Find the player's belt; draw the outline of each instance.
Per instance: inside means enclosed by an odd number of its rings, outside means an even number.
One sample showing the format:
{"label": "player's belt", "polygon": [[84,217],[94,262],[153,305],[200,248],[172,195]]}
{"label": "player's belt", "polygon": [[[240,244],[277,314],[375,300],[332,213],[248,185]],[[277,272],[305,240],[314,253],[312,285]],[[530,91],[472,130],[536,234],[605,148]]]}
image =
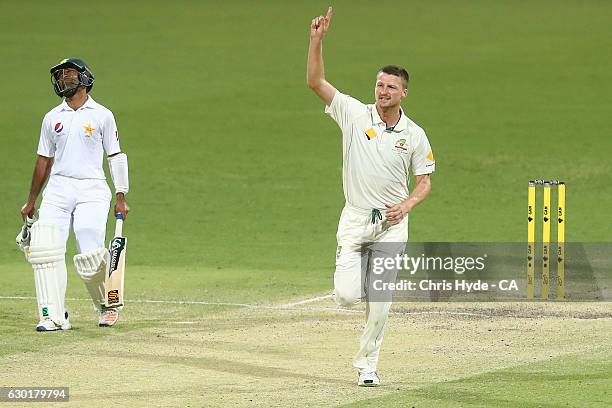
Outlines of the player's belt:
{"label": "player's belt", "polygon": [[381,211],[375,208],[371,210],[371,222],[372,224],[376,224],[379,220],[382,221],[382,215]]}
{"label": "player's belt", "polygon": [[386,209],[374,208],[372,207],[368,208],[364,208],[358,207],[348,203],[345,203],[345,208],[349,210],[354,213],[365,216],[370,217],[371,217],[373,209],[375,209],[381,213],[384,216],[386,212]]}

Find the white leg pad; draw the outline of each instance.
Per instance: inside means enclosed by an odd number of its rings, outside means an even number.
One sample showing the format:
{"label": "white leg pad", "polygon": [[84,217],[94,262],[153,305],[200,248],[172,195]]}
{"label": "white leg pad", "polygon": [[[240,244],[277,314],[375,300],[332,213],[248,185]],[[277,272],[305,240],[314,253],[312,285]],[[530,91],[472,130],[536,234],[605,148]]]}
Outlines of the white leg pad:
{"label": "white leg pad", "polygon": [[105,276],[110,260],[110,254],[106,248],[99,248],[90,252],[74,256],[74,264],[77,272],[84,283],[92,299],[95,308],[99,310],[104,303],[104,284]]}
{"label": "white leg pad", "polygon": [[33,266],[39,315],[41,319],[48,317],[58,325],[65,324],[65,309],[64,304],[66,285],[65,244],[60,231],[54,224],[39,221],[33,224],[31,231],[32,236],[30,245],[27,255],[27,259]]}

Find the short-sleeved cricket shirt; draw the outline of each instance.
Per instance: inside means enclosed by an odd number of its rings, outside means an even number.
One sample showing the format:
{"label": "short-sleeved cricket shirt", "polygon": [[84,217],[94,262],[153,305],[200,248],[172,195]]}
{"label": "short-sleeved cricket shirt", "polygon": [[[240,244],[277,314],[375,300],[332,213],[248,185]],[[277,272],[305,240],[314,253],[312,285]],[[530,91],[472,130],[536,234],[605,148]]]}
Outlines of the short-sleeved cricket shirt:
{"label": "short-sleeved cricket shirt", "polygon": [[429,174],[435,172],[435,163],[431,147],[424,130],[407,117],[402,111],[398,124],[392,129],[388,129],[378,114],[375,105],[367,105],[349,96],[337,91],[331,103],[325,110],[337,123],[342,130],[343,140],[343,188],[346,202],[350,205],[366,210],[374,208],[385,209],[385,204],[392,205],[398,204],[409,196],[408,184],[409,174],[420,175]]}
{"label": "short-sleeved cricket shirt", "polygon": [[88,95],[88,101],[75,111],[64,101],[46,114],[43,120],[37,153],[42,156],[55,158],[50,174],[82,179],[105,179],[102,163],[104,151],[109,155],[121,152],[116,124],[113,113],[108,109],[94,101],[92,97]]}

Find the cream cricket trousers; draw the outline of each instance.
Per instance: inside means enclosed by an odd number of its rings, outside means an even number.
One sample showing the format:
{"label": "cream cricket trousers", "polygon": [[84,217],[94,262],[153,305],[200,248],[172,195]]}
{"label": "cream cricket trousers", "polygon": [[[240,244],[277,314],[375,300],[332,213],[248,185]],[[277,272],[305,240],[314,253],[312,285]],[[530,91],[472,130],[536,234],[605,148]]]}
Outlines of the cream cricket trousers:
{"label": "cream cricket trousers", "polygon": [[89,252],[104,246],[106,226],[112,194],[105,180],[95,179],[76,179],[52,174],[43,192],[41,205],[39,211],[39,220],[54,223],[61,232],[65,243],[68,238],[71,226],[76,238],[78,253],[84,253]]}
{"label": "cream cricket trousers", "polygon": [[376,257],[392,257],[403,254],[408,236],[408,216],[396,225],[389,225],[385,219],[385,210],[380,210],[380,218],[372,215],[372,211],[356,208],[346,204],[340,218],[337,234],[337,240],[336,267],[334,275],[334,301],[341,306],[352,306],[366,299],[366,324],[360,340],[360,348],[353,361],[353,366],[363,373],[376,371],[385,327],[391,303],[390,296],[383,301],[378,298],[374,300],[370,299],[368,293],[368,281],[372,276],[372,259]]}
{"label": "cream cricket trousers", "polygon": [[[52,174],[43,192],[41,205],[39,211],[39,221],[53,223],[59,230],[65,246],[72,226],[76,239],[78,253],[86,253],[104,247],[106,225],[112,194],[105,180],[95,179],[76,179]],[[60,297],[57,301],[63,308],[67,283],[67,270],[64,259],[59,267],[53,272],[56,286]],[[99,283],[94,292],[103,294],[103,283]],[[38,293],[39,288],[37,286],[37,297],[40,306],[43,299]],[[98,301],[97,296],[91,295],[95,306]],[[92,292],[88,286],[88,291]],[[65,316],[62,311],[61,316]]]}

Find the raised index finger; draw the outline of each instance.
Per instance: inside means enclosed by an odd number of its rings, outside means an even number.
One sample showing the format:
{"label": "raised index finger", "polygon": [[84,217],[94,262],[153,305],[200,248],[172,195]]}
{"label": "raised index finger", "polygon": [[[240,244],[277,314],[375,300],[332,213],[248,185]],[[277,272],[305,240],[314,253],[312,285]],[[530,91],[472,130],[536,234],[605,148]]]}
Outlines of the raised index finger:
{"label": "raised index finger", "polygon": [[333,10],[332,6],[329,6],[328,9],[326,16],[328,20],[330,20],[333,14]]}

